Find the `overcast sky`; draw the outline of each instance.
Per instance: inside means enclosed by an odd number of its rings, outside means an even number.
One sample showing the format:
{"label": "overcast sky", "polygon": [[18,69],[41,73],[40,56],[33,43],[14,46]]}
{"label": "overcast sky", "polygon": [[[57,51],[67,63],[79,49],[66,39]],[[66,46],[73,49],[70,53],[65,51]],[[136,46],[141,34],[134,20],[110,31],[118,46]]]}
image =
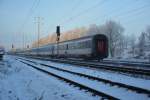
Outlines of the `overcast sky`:
{"label": "overcast sky", "polygon": [[120,23],[125,29],[125,30],[124,34],[132,36],[133,35],[137,36],[141,33],[140,32],[144,30],[147,25],[150,25],[150,0],[0,0],[0,45],[6,46],[4,47],[7,48],[11,48],[12,43],[13,44],[17,47],[22,47],[22,43],[23,33],[25,34],[25,40],[26,44],[29,44],[37,39],[37,25],[35,22],[37,21],[35,17],[39,17],[38,16],[42,17],[41,22],[41,32],[40,36],[43,37],[53,32],[55,32],[55,28],[56,24],[61,26],[62,32],[73,29],[79,27],[85,26],[86,27],[90,25],[91,24],[95,24],[99,25],[103,24],[110,19]]}

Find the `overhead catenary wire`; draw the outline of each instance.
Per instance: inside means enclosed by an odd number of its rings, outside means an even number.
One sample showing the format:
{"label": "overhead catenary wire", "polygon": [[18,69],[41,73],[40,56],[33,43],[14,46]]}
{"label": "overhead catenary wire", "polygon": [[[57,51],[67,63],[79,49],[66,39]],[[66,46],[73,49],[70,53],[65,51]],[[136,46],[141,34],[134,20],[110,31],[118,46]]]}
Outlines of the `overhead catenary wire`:
{"label": "overhead catenary wire", "polygon": [[34,8],[36,8],[39,4],[40,0],[34,0],[34,1],[26,16],[18,31],[19,33],[23,30],[29,19],[33,13],[34,12]]}
{"label": "overhead catenary wire", "polygon": [[135,8],[131,10],[124,12],[114,16],[115,17],[119,17],[117,16],[121,17],[119,16],[124,16],[123,13],[126,13],[126,15],[132,13],[136,12],[145,8],[149,7],[150,5],[148,4],[141,6],[137,8]]}
{"label": "overhead catenary wire", "polygon": [[27,46],[24,45],[26,44],[25,41],[25,33],[23,31],[27,23],[34,11],[35,8],[36,10],[36,8],[39,4],[40,0],[34,0],[32,5],[30,9],[29,7],[29,10],[23,22],[19,28],[18,31],[18,33],[22,33],[22,35],[23,39],[22,37],[23,41],[22,45],[23,49]]}
{"label": "overhead catenary wire", "polygon": [[[133,18],[129,16],[136,16],[136,17],[142,14],[141,13],[143,13],[143,11],[145,8],[149,8],[150,7],[148,3],[147,5],[144,5],[138,8],[136,8],[129,11],[125,12],[126,14],[124,15],[122,14],[116,15],[115,18],[123,17],[122,18],[126,16],[128,16],[128,18],[126,18],[126,19],[124,18],[125,23],[126,22],[126,24],[129,24],[129,20],[130,18]],[[130,23],[133,22],[130,20]],[[126,22],[126,21],[128,21]],[[127,23],[128,22],[128,23]]]}
{"label": "overhead catenary wire", "polygon": [[[144,8],[137,11],[132,14],[133,17],[133,15],[137,17],[137,16],[141,15],[140,16],[143,14],[145,14],[145,12],[143,12],[143,9],[148,8],[150,7],[149,5],[145,7]],[[137,19],[130,20],[130,16],[129,19],[128,19],[124,22],[127,24],[129,24],[129,21],[130,23],[135,21]],[[123,15],[122,17],[124,17]],[[141,19],[141,21],[142,21],[142,20]]]}
{"label": "overhead catenary wire", "polygon": [[69,14],[70,16],[83,2],[83,0],[81,1],[82,0],[78,0],[78,2],[70,9],[68,13],[63,15],[62,18],[63,18],[62,21],[64,18],[65,17]]}
{"label": "overhead catenary wire", "polygon": [[66,15],[66,13],[63,15],[62,16],[61,18],[63,18],[59,20],[61,21],[56,25],[56,24],[51,25],[47,28],[49,28],[47,32],[49,32],[50,29],[55,28],[56,28],[57,25],[61,25],[59,24],[62,22],[64,22],[64,19],[67,15],[68,17],[68,13],[70,15],[83,3],[83,0],[81,1],[82,0],[78,0],[74,5],[71,9],[70,7],[69,13],[68,11]]}
{"label": "overhead catenary wire", "polygon": [[[61,23],[61,24],[59,23],[58,25],[62,25],[63,26],[63,25],[66,25],[66,23],[73,21],[74,19],[76,19],[77,17],[80,17],[82,15],[90,11],[100,5],[100,2],[97,4],[91,7],[89,7],[88,9],[86,9],[78,13],[78,14],[71,17],[64,21],[63,23]],[[129,14],[132,13],[133,11],[121,12],[121,13],[119,13],[119,15],[117,16],[118,17],[118,16],[123,16],[123,13],[126,13]],[[103,2],[107,1],[107,0],[103,0],[101,2],[103,4]],[[141,8],[132,9],[135,10],[135,11]],[[73,7],[72,9],[76,9]],[[89,8],[91,8],[90,10]],[[54,27],[56,27],[56,25]],[[139,0],[136,1],[139,1]],[[78,4],[78,3],[77,3]],[[120,15],[121,14],[121,15]]]}
{"label": "overhead catenary wire", "polygon": [[[127,15],[129,15],[140,11],[141,10],[146,8],[149,7],[149,4],[146,4],[139,7],[135,8],[134,8],[130,10],[118,13],[117,15],[111,16],[115,18],[123,17]],[[85,23],[95,22],[93,21],[98,21],[100,17],[100,16],[97,17]],[[107,15],[103,16],[104,17]],[[102,21],[102,16],[101,19]],[[112,14],[111,13],[111,15],[112,15]],[[103,17],[103,19],[104,19],[104,18]]]}
{"label": "overhead catenary wire", "polygon": [[[72,16],[66,20],[62,22],[57,24],[57,25],[52,25],[49,29],[49,30],[55,28],[57,27],[55,26],[60,25],[62,29],[63,29],[65,25],[74,20],[78,17],[82,16],[84,14],[89,12],[95,8],[96,8],[104,4],[110,0],[102,0],[98,2],[94,5],[84,10],[80,11],[80,12],[73,16]],[[73,6],[72,10],[75,9]],[[77,2],[76,6],[78,4]],[[48,32],[49,32],[49,31],[48,30]]]}
{"label": "overhead catenary wire", "polygon": [[60,25],[63,25],[71,21],[84,14],[87,13],[93,9],[103,4],[107,1],[109,0],[102,0],[100,1],[91,7],[88,8],[84,10],[73,16],[64,21],[65,22],[60,23]]}
{"label": "overhead catenary wire", "polygon": [[[84,14],[89,12],[93,9],[99,6],[105,4],[103,3],[110,1],[108,0],[102,0],[100,1],[94,5],[86,9],[81,11],[75,15],[73,16],[72,16],[66,20],[62,21],[64,22],[59,23],[56,25],[52,25],[50,29],[49,27],[49,30],[56,27],[58,25],[60,25],[62,27],[66,24],[74,20],[78,17],[82,16]],[[76,9],[74,7],[71,9]],[[77,4],[78,4],[78,3],[77,2]]]}
{"label": "overhead catenary wire", "polygon": [[[114,13],[118,12],[117,13],[119,12],[119,8],[121,12],[122,7],[123,6],[120,7],[116,9],[114,9],[109,12],[109,14],[99,15],[92,19],[91,19],[85,23],[88,23],[96,21],[101,17],[102,18],[107,16],[115,14],[113,13],[116,12]],[[129,3],[131,4],[126,7],[127,8],[128,6],[128,8],[133,6],[133,4]],[[137,2],[138,1],[140,0],[135,0],[136,4]],[[112,13],[110,13],[110,12],[114,12]],[[134,4],[135,4],[135,3],[134,2]]]}

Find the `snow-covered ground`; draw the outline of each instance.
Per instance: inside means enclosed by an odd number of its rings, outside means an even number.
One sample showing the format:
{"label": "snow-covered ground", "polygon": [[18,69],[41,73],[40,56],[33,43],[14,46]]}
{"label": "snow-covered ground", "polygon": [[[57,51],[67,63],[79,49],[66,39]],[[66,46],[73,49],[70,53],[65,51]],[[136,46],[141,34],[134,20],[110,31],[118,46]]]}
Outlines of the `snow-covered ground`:
{"label": "snow-covered ground", "polygon": [[[55,63],[50,61],[44,61],[32,59],[30,60],[37,62],[36,66],[39,66],[41,68],[45,68],[43,69],[50,70],[52,72],[59,74],[61,76],[63,76],[72,79],[79,81],[80,81],[80,84],[83,80],[83,79],[75,77],[76,78],[78,79],[74,79],[74,77],[72,75],[66,74],[62,72],[62,73],[58,71],[58,72],[49,68],[40,66],[39,64],[37,63],[41,63],[46,64],[60,68],[72,71],[86,74],[110,80],[116,82],[118,82],[126,84],[133,86],[139,87],[150,90],[149,86],[150,82],[150,80],[138,78],[136,78],[124,75],[116,73],[109,72],[105,71],[100,71],[100,70],[98,71],[90,69],[82,68],[84,67],[79,67],[72,65],[59,63]],[[105,85],[103,88],[103,85],[99,83],[98,83],[99,85],[94,84],[94,85],[92,84],[90,85],[95,87],[95,88],[112,95],[116,96],[120,98],[124,98],[126,100],[127,98],[132,100],[136,99],[137,100],[145,100],[146,98],[141,96],[135,95],[131,93],[128,91],[128,93],[126,93],[127,91],[124,91],[120,89],[118,93],[118,90],[116,93],[115,88],[107,88]],[[86,82],[84,79],[84,85],[85,83],[85,82],[89,84],[91,83],[90,81]]]}
{"label": "snow-covered ground", "polygon": [[[24,64],[18,60],[14,59],[18,57],[12,56],[5,56],[3,61],[0,61],[0,100],[98,100],[101,98],[97,96],[92,96],[91,94],[84,91],[85,90],[80,90],[76,87],[71,86],[64,82],[54,77],[46,75],[46,74],[40,72],[33,68],[28,66],[29,65]],[[32,59],[38,63],[42,63],[65,69],[90,75],[114,81],[115,82],[119,82],[139,87],[144,88],[150,90],[149,83],[150,85],[150,80],[143,79],[131,77],[124,75],[121,74],[104,71],[97,71],[95,70],[78,67],[72,65],[59,63],[56,63],[48,61],[44,61]],[[47,67],[42,67],[42,66],[38,64],[39,65],[35,65],[58,74],[64,77],[69,78],[78,82],[85,84],[85,83],[93,88],[94,88],[107,93],[111,95],[116,96],[125,100],[127,99],[130,100],[150,100],[150,98],[145,95],[141,94],[137,94],[132,91],[129,91],[121,88],[115,87],[111,87],[107,84],[100,83],[96,81],[89,80],[82,77],[77,76],[66,73],[61,72],[51,69]]]}
{"label": "snow-covered ground", "polygon": [[51,77],[40,72],[16,60],[9,56],[5,56],[3,61],[0,61],[0,100],[99,100],[100,98],[96,96],[93,96],[89,93],[87,93],[76,88],[72,86],[70,86],[66,83],[59,80],[57,78]]}
{"label": "snow-covered ground", "polygon": [[75,75],[68,73],[56,70],[52,68],[43,66],[39,64],[35,64],[28,62],[26,63],[30,63],[30,64],[43,69],[58,75],[62,77],[64,77],[68,79],[72,80],[78,83],[83,84],[94,89],[110,95],[118,98],[122,100],[145,100],[149,98],[145,95],[141,94],[134,93],[136,92],[128,91],[128,90],[123,88],[119,88],[116,86],[110,86],[109,84],[105,84],[105,83],[92,80],[90,80],[86,78]]}

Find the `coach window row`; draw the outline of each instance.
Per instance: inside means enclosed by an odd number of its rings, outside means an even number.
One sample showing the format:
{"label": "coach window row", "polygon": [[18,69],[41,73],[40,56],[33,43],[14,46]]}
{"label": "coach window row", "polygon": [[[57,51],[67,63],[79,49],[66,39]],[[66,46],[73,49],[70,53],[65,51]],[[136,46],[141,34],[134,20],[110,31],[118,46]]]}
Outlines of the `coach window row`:
{"label": "coach window row", "polygon": [[65,50],[66,49],[66,45],[59,45],[59,50]]}
{"label": "coach window row", "polygon": [[[91,46],[91,41],[83,41],[85,42],[81,41],[83,42],[78,42],[66,44],[60,44],[59,46],[59,50],[73,49],[79,49],[86,48],[90,48]],[[56,46],[55,49],[57,48]]]}
{"label": "coach window row", "polygon": [[91,47],[91,41],[86,41],[82,42],[72,43],[68,45],[68,49],[76,49],[89,48]]}
{"label": "coach window row", "polygon": [[90,48],[91,46],[91,41],[86,41],[82,42],[79,42],[77,47],[78,49],[83,48]]}

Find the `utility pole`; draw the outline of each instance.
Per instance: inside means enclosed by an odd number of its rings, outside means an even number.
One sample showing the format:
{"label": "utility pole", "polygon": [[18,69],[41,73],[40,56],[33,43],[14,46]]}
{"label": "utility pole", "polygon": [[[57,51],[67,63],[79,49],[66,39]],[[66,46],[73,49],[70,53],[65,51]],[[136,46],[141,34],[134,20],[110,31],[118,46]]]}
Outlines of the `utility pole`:
{"label": "utility pole", "polygon": [[[39,17],[34,17],[36,18],[37,28],[38,38],[37,42],[38,40],[38,47],[39,49],[40,41],[39,42],[40,39],[40,30],[41,32],[40,28],[41,24],[41,19],[43,18]],[[38,51],[37,52],[38,54]]]}
{"label": "utility pole", "polygon": [[38,38],[38,47],[39,49],[39,45],[40,35],[40,29],[41,21],[41,17],[36,17],[37,28]]}

